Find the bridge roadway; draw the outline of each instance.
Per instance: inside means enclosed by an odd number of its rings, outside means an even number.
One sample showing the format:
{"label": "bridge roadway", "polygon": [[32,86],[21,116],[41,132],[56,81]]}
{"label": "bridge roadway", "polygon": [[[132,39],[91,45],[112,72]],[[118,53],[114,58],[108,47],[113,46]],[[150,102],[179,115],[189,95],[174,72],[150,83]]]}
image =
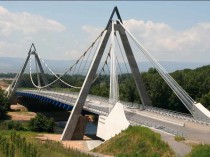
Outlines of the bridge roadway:
{"label": "bridge roadway", "polygon": [[[134,104],[126,102],[121,102],[124,106],[125,113],[128,120],[130,121],[131,125],[143,125],[148,127],[152,127],[162,131],[167,132],[172,134],[186,137],[188,139],[210,144],[210,124],[205,122],[202,120],[195,120],[192,116],[185,114],[175,112],[158,108],[146,106],[144,111],[136,107],[140,104]],[[64,92],[56,92],[48,90],[20,90],[15,93],[19,96],[31,97],[32,98],[51,103],[57,106],[64,108],[68,110],[72,109],[73,106],[77,98],[78,93],[68,92],[70,93]],[[109,111],[114,105],[109,104],[108,99],[101,97],[90,95],[87,96],[86,102],[83,108],[84,110],[100,115],[108,115]]]}

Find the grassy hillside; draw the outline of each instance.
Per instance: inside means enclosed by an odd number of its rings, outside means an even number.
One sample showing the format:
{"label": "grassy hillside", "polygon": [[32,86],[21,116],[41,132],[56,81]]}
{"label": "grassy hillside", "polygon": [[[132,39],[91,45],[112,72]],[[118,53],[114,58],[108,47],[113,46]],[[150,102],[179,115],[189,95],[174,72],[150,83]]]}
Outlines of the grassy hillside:
{"label": "grassy hillside", "polygon": [[154,132],[147,128],[138,126],[130,126],[130,127],[116,136],[107,141],[98,147],[94,149],[94,152],[96,152],[109,155],[113,155],[119,157],[171,157],[175,156],[174,153],[167,144],[162,141],[160,135]]}
{"label": "grassy hillside", "polygon": [[59,142],[51,141],[47,140],[43,142],[42,142],[35,138],[37,135],[37,133],[31,132],[26,132],[20,131],[16,132],[12,131],[2,131],[1,129],[0,134],[0,157],[48,157],[46,156],[53,157],[90,157],[90,155],[87,155],[80,152],[71,148],[64,148],[62,144]]}

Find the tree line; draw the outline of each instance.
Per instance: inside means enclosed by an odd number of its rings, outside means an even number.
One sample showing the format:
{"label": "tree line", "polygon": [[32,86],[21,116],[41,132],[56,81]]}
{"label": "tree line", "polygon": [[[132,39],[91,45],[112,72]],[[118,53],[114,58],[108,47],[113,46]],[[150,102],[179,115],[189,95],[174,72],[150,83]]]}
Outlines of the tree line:
{"label": "tree line", "polygon": [[[206,107],[210,110],[210,65],[200,67],[193,70],[191,69],[178,70],[170,74],[181,86],[196,102],[200,102]],[[141,75],[147,91],[150,98],[152,102],[153,106],[159,107],[176,111],[183,112],[188,112],[184,105],[182,103],[165,82],[154,68],[150,68],[147,72],[142,72]],[[141,103],[140,97],[137,91],[132,74],[123,74],[118,76],[119,87],[120,93],[119,91],[120,100],[132,102],[137,103]],[[109,95],[109,75],[100,75],[92,85],[90,92],[90,94],[99,95],[99,96],[108,97]],[[86,76],[78,75],[71,76],[69,75],[65,75],[62,79],[66,81],[66,82],[75,86],[81,86]],[[20,87],[32,88],[33,86],[30,79],[29,74],[24,74],[23,79],[20,83]],[[57,88],[70,89],[65,85],[61,81],[57,81],[56,83],[51,86],[51,88]],[[51,75],[44,75],[50,83],[56,78]],[[37,84],[37,78],[36,74],[33,74],[33,78],[35,83]],[[69,89],[73,91],[77,91],[79,90]],[[40,84],[43,84],[42,80]]]}

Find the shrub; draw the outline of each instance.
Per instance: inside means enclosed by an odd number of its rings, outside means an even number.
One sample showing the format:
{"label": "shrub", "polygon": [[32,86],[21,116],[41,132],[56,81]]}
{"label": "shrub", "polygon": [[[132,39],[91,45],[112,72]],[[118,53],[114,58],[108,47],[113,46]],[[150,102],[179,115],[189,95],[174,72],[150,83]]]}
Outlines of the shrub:
{"label": "shrub", "polygon": [[175,136],[174,139],[179,142],[180,141],[186,140],[185,139],[185,138],[181,136]]}
{"label": "shrub", "polygon": [[32,118],[29,122],[29,127],[28,125],[29,130],[37,132],[52,132],[50,133],[54,132],[54,119],[52,118],[49,119],[45,116],[39,113],[38,113],[35,118]]}
{"label": "shrub", "polygon": [[6,111],[8,111],[10,108],[10,103],[8,98],[6,98],[6,97],[3,90],[0,88],[0,117],[4,115],[5,115]]}

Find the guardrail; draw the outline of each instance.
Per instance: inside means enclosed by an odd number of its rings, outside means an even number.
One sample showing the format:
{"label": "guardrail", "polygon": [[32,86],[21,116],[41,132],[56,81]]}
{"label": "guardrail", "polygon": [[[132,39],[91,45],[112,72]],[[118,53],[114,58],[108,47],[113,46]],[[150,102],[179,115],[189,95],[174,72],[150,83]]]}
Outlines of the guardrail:
{"label": "guardrail", "polygon": [[[201,117],[197,117],[195,118],[191,116],[193,115],[178,112],[170,110],[160,108],[152,106],[142,106],[142,104],[134,103],[130,102],[120,101],[126,108],[137,109],[137,110],[140,109],[140,111],[143,107],[146,111],[152,112],[163,115],[181,119],[186,120],[192,122],[198,123],[206,125],[210,125],[210,120]],[[64,92],[62,91],[56,92],[49,90],[22,90],[20,91],[35,93],[40,94],[38,95],[42,94],[42,96],[46,96],[62,102],[73,105],[73,103],[77,97],[78,96],[78,92]],[[92,100],[96,100],[100,102],[107,102],[105,103],[109,104],[109,99],[104,97],[94,95],[90,95],[90,93],[87,98],[87,102],[89,102],[89,103],[85,103],[86,105],[90,104],[91,99]],[[97,111],[97,113],[100,113],[105,114],[105,112],[103,111],[101,112]],[[64,97],[69,97],[68,99],[64,99]],[[92,108],[94,105],[91,106]],[[133,111],[134,113],[136,112],[134,111]]]}
{"label": "guardrail", "polygon": [[135,118],[131,118],[129,121],[131,125],[140,125],[148,127],[152,127],[156,129],[161,130],[168,133],[179,136],[185,137],[185,136],[182,132],[172,129],[166,127],[161,125],[157,125],[153,123],[140,120],[140,119]]}

